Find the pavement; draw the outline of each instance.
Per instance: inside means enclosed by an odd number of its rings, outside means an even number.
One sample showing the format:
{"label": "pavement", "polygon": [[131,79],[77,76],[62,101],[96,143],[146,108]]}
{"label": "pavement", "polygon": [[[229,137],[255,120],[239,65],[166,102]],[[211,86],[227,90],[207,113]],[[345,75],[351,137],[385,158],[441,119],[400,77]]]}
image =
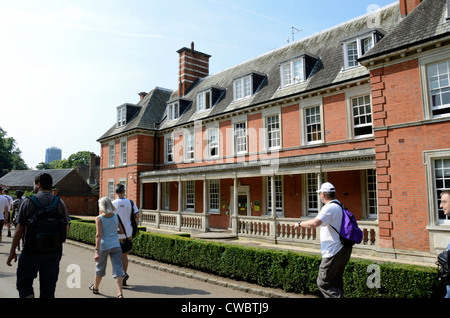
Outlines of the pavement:
{"label": "pavement", "polygon": [[[256,299],[273,298],[313,298],[313,297],[290,293],[277,289],[261,287],[257,285],[216,276],[194,270],[141,258],[130,254],[128,272],[130,276],[127,286],[123,288],[124,298],[183,298],[188,299],[211,298]],[[60,272],[56,290],[56,298],[117,298],[116,284],[111,276],[111,264],[108,260],[107,273],[100,285],[100,295],[95,295],[87,288],[94,279],[95,263],[93,259],[94,251],[92,246],[69,240],[64,245],[62,259],[60,265]],[[13,263],[11,267],[7,266],[6,262],[9,252],[12,238],[8,238],[4,229],[3,239],[0,243],[0,298],[18,298],[18,294],[15,286],[17,263]],[[36,296],[39,297],[39,279],[36,279],[34,285]]]}

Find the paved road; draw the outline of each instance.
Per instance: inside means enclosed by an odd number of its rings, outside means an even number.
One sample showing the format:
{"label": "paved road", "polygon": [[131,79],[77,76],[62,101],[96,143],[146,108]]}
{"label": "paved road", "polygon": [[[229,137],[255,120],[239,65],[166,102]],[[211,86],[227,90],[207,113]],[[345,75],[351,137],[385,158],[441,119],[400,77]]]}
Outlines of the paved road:
{"label": "paved road", "polygon": [[[295,294],[288,294],[276,289],[263,288],[259,286],[216,277],[199,272],[139,258],[134,256],[130,256],[130,262],[128,271],[130,278],[128,282],[129,286],[125,287],[123,293],[126,298],[238,298],[293,297],[301,297]],[[60,273],[56,291],[56,298],[115,298],[117,294],[115,284],[111,274],[111,264],[108,260],[107,274],[101,282],[99,295],[94,295],[88,289],[89,284],[93,282],[95,265],[93,258],[93,247],[75,242],[69,241],[64,244],[64,252],[60,267]],[[3,234],[3,240],[0,244],[0,298],[17,298],[18,294],[15,285],[17,264],[13,263],[12,267],[7,266],[6,262],[11,244],[11,238],[6,237],[4,229]],[[36,279],[34,286],[36,295],[39,296],[38,279]]]}

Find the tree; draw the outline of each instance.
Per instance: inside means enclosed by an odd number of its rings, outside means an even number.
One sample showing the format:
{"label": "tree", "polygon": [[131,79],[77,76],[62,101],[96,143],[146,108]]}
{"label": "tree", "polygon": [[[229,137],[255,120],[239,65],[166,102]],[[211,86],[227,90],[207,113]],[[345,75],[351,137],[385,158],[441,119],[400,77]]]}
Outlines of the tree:
{"label": "tree", "polygon": [[79,165],[88,164],[90,163],[90,152],[88,151],[79,151],[78,153],[72,154],[66,159],[52,161],[51,163],[46,163],[42,162],[36,166],[36,169],[40,170],[49,169],[66,169],[77,168]]}
{"label": "tree", "polygon": [[21,153],[20,149],[16,147],[16,143],[15,139],[11,137],[7,137],[7,133],[0,127],[0,178],[12,170],[27,170],[28,168],[24,161],[21,157]]}

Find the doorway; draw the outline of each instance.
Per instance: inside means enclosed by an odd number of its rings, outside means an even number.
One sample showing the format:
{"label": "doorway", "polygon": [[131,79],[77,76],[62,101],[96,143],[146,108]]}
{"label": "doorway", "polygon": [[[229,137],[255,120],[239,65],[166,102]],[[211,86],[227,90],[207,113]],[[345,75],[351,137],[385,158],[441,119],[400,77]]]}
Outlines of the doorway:
{"label": "doorway", "polygon": [[[250,186],[246,185],[247,186],[238,186],[237,190],[238,192],[238,209],[237,214],[241,216],[251,216]],[[234,190],[233,192],[234,186],[230,187],[230,194],[231,202],[230,217],[233,215],[234,211],[232,210],[234,206]]]}

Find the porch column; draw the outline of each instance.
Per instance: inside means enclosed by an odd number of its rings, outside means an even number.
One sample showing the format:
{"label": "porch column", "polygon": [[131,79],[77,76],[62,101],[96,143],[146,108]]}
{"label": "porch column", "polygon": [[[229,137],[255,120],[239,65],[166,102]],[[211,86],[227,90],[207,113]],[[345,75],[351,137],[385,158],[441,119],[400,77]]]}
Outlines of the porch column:
{"label": "porch column", "polygon": [[177,226],[180,231],[181,231],[181,223],[182,217],[181,219],[182,203],[182,182],[180,177],[178,180],[178,209],[177,222]]}
{"label": "porch column", "polygon": [[270,177],[271,185],[271,201],[272,219],[270,233],[269,237],[275,241],[276,242],[277,233],[277,229],[276,210],[276,201],[275,188],[276,190],[275,183],[275,175],[271,175]]}
{"label": "porch column", "polygon": [[207,181],[205,177],[203,180],[203,212],[206,214],[208,210],[207,205]]}
{"label": "porch column", "polygon": [[161,209],[161,183],[158,177],[157,182],[157,211],[160,211]]}
{"label": "porch column", "polygon": [[238,225],[238,219],[237,221],[238,215],[237,211],[238,209],[238,182],[237,175],[234,176],[233,195],[233,210],[231,220],[232,234],[236,235],[237,237],[238,231],[237,227]]}
{"label": "porch column", "polygon": [[[317,172],[317,189],[319,190],[323,182],[322,178],[322,174],[320,170],[318,174]],[[320,198],[320,193],[317,193],[318,199],[318,211],[319,213],[321,209],[323,205]]]}
{"label": "porch column", "polygon": [[203,182],[203,209],[204,217],[203,219],[204,221],[202,225],[202,229],[204,232],[208,232],[209,230],[209,222],[208,203],[207,195],[208,193],[207,189],[208,183],[206,177],[204,177]]}
{"label": "porch column", "polygon": [[141,211],[141,213],[139,213],[139,225],[143,224],[142,223],[143,218],[143,214],[142,210],[144,209],[143,205],[144,201],[144,184],[141,179],[140,184],[139,202],[139,208]]}
{"label": "porch column", "polygon": [[271,185],[271,203],[272,217],[275,221],[276,217],[276,203],[275,186],[275,177],[273,174],[271,177],[270,175]]}

